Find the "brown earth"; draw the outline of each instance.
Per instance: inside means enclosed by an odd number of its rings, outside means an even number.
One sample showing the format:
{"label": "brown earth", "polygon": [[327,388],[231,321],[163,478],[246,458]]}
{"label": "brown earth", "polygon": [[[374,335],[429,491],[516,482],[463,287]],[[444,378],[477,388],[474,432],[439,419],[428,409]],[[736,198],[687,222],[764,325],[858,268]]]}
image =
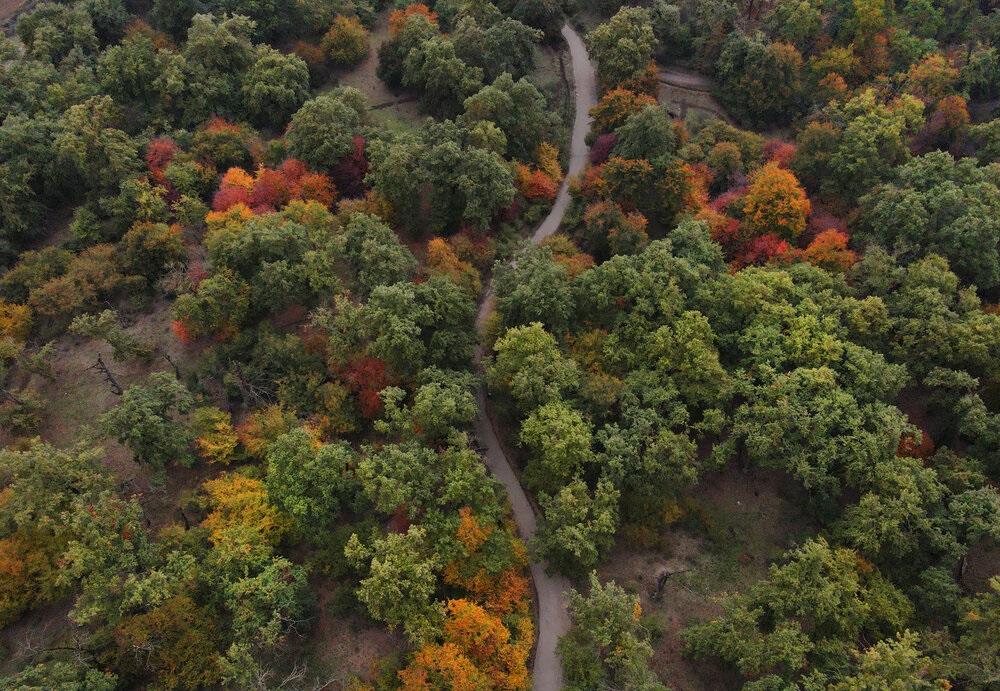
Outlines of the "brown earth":
{"label": "brown earth", "polygon": [[3,24],[13,17],[23,5],[25,5],[28,0],[0,0],[0,24]]}
{"label": "brown earth", "polygon": [[797,491],[780,473],[731,467],[705,477],[689,495],[693,502],[687,516],[665,530],[658,549],[637,549],[619,542],[600,571],[601,580],[611,579],[639,596],[644,612],[658,620],[663,632],[654,642],[654,655],[651,665],[662,681],[676,691],[720,691],[741,688],[738,675],[709,661],[685,660],[680,632],[688,625],[719,615],[722,610],[715,598],[727,592],[739,592],[766,575],[769,565],[808,531],[808,523],[795,508]]}

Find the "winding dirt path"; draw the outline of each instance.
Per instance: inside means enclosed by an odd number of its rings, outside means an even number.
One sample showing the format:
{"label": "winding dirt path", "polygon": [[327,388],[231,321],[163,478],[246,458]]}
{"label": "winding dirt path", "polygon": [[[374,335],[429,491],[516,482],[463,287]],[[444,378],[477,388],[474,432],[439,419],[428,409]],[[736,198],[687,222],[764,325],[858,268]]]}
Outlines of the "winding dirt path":
{"label": "winding dirt path", "polygon": [[724,109],[712,95],[713,81],[708,77],[698,73],[676,68],[659,70],[659,102],[677,107],[680,111],[681,119],[685,118],[689,109],[699,111],[721,120],[729,124],[734,124]]}
{"label": "winding dirt path", "polygon": [[[575,89],[575,115],[571,138],[568,170],[551,211],[533,235],[532,241],[537,243],[557,231],[570,202],[569,179],[582,171],[586,164],[588,151],[585,139],[589,126],[589,111],[597,102],[597,93],[594,70],[580,36],[567,24],[561,30],[569,48]],[[570,621],[562,594],[571,586],[565,578],[545,574],[545,563],[530,564],[538,604],[536,628],[537,643],[532,674],[535,691],[552,691],[562,688],[562,670],[556,651],[557,639],[569,629]],[[488,414],[485,390],[482,383],[477,392],[477,403],[481,414],[474,427],[480,443],[486,448],[484,455],[488,466],[494,475],[506,488],[520,535],[526,541],[536,532],[536,516],[527,496],[500,445]],[[488,286],[481,301],[476,325],[481,333],[487,317],[492,308],[492,288]],[[481,362],[483,353],[480,345],[475,356],[477,367]]]}

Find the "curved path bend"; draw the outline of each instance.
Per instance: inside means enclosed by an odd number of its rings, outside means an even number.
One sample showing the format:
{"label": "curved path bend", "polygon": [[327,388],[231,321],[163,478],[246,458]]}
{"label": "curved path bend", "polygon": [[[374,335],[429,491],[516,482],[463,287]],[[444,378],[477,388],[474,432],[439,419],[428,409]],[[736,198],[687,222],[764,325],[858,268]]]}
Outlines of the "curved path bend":
{"label": "curved path bend", "polygon": [[[585,139],[589,126],[589,111],[598,102],[594,70],[583,42],[577,33],[567,24],[561,30],[569,48],[575,89],[575,115],[571,139],[568,170],[551,211],[534,233],[531,241],[538,243],[558,230],[570,202],[569,179],[583,171],[587,161],[588,149]],[[536,624],[537,644],[532,672],[533,688],[537,691],[551,691],[562,688],[562,670],[556,651],[557,639],[569,629],[570,621],[562,594],[571,586],[565,578],[547,575],[544,563],[533,562],[530,567],[537,597],[538,617]],[[484,455],[491,472],[506,488],[520,535],[527,542],[536,532],[536,516],[529,500],[501,447],[488,414],[484,385],[480,384],[476,395],[480,416],[475,425],[476,435],[485,449]],[[480,303],[476,326],[481,332],[492,306],[492,289],[488,287]],[[476,365],[480,364],[483,355],[481,345],[476,352]]]}

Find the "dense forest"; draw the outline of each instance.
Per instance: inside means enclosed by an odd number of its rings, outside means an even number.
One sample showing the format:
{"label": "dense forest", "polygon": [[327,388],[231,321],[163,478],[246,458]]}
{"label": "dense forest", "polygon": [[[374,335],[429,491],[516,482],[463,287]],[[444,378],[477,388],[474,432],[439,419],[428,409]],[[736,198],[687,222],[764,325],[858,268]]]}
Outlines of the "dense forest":
{"label": "dense forest", "polygon": [[[565,689],[832,691],[1000,689],[1000,145],[1000,9],[963,0],[656,0],[633,7],[603,0],[443,0],[428,5],[361,0],[31,0],[0,4],[10,31],[0,38],[0,690],[234,689],[507,690],[532,689],[532,661],[544,655],[533,563],[567,579],[569,624],[557,646]],[[581,32],[598,80],[583,172],[569,176],[574,109],[582,97],[563,25]],[[484,455],[512,464],[539,517],[531,540]],[[529,237],[552,208],[562,230],[534,245]],[[487,419],[503,449],[486,448],[472,426]]]}

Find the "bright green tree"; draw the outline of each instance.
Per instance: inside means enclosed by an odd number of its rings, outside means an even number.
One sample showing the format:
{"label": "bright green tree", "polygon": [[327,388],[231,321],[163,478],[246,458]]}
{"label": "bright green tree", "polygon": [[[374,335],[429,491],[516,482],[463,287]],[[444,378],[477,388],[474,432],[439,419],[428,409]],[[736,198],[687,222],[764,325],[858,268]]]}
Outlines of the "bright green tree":
{"label": "bright green tree", "polygon": [[666,687],[658,681],[649,666],[653,653],[648,634],[640,620],[642,610],[637,596],[628,593],[613,581],[602,584],[592,571],[589,580],[589,594],[585,596],[573,588],[568,593],[570,613],[573,623],[568,633],[559,639],[557,650],[560,656],[568,688],[577,691],[594,691],[607,688],[642,689],[646,691],[666,691]]}
{"label": "bright green tree", "polygon": [[520,443],[531,451],[532,457],[525,475],[525,483],[536,491],[555,493],[565,484],[578,476],[594,459],[592,449],[592,427],[573,407],[561,400],[554,400],[534,409],[521,424]]}
{"label": "bright green tree", "polygon": [[497,355],[486,366],[486,381],[492,388],[507,392],[521,409],[526,411],[543,404],[559,399],[564,392],[572,391],[579,381],[580,373],[575,362],[563,356],[559,351],[555,338],[544,330],[540,323],[535,322],[526,326],[516,327],[508,331],[493,345]]}
{"label": "bright green tree", "polygon": [[592,493],[583,480],[573,479],[553,496],[541,495],[542,517],[539,522],[537,534],[530,545],[539,559],[545,560],[553,571],[568,575],[579,576],[597,567],[612,545],[618,525],[618,503],[619,493],[608,480],[601,479]]}
{"label": "bright green tree", "polygon": [[656,41],[647,9],[635,7],[623,7],[607,22],[598,26],[586,35],[586,40],[588,51],[597,64],[602,91],[608,91],[615,88],[623,82],[638,76],[648,67]]}
{"label": "bright green tree", "polygon": [[444,604],[434,599],[437,581],[436,571],[440,568],[423,527],[411,526],[406,533],[394,533],[378,539],[369,547],[363,546],[356,534],[352,536],[345,548],[346,557],[366,575],[361,581],[357,593],[358,597],[367,607],[372,617],[385,622],[392,628],[400,626],[413,642],[422,642],[433,638],[440,630],[444,620]]}

